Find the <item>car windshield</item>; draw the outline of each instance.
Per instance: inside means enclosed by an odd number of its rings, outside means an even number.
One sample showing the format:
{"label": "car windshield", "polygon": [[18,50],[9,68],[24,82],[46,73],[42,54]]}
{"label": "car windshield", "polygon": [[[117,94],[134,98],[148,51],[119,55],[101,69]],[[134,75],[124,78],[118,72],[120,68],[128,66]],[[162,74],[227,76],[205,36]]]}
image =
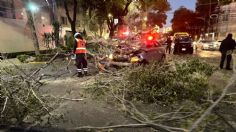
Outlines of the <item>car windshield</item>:
{"label": "car windshield", "polygon": [[191,41],[191,38],[189,37],[180,37],[177,39],[181,42],[186,42]]}

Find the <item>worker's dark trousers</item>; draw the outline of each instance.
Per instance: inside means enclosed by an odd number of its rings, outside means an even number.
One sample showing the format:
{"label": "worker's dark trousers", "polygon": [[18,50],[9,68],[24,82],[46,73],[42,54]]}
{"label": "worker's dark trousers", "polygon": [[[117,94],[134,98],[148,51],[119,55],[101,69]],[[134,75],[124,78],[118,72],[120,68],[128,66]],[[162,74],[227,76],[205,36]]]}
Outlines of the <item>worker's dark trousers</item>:
{"label": "worker's dark trousers", "polygon": [[230,69],[230,64],[232,59],[232,55],[231,54],[227,55],[226,53],[222,53],[220,65],[220,68],[223,69],[224,65],[225,58],[227,58],[227,60],[226,69]]}
{"label": "worker's dark trousers", "polygon": [[170,52],[168,53],[171,54],[171,46],[167,46],[166,49],[166,53]]}
{"label": "worker's dark trousers", "polygon": [[82,54],[76,54],[76,62],[77,70],[78,74],[82,74],[82,70],[86,75],[88,70],[87,65],[86,54],[84,53],[80,53]]}

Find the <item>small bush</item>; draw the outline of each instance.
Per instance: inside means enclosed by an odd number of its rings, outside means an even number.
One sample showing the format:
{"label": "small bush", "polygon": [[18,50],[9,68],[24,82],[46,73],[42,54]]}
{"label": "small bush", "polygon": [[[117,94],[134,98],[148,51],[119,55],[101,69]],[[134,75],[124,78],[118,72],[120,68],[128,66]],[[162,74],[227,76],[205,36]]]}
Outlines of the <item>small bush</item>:
{"label": "small bush", "polygon": [[213,73],[214,69],[213,67],[205,63],[203,63],[198,60],[192,60],[182,63],[176,63],[172,65],[168,64],[161,65],[157,64],[148,65],[144,67],[139,67],[134,69],[129,72],[125,78],[128,81],[126,86],[129,90],[128,91],[128,98],[133,100],[133,99],[141,101],[148,103],[159,103],[170,104],[176,101],[190,100],[192,101],[199,102],[207,97],[208,85],[208,77]]}
{"label": "small bush", "polygon": [[28,58],[29,60],[30,56],[25,54],[24,54],[22,55],[18,55],[17,58],[20,62],[25,63]]}

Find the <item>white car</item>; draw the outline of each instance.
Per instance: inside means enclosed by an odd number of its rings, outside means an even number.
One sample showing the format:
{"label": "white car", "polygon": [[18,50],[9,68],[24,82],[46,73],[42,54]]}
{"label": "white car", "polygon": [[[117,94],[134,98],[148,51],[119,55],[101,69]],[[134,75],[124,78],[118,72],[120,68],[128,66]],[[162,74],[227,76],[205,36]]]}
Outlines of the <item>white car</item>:
{"label": "white car", "polygon": [[220,46],[221,42],[222,41],[210,40],[201,40],[198,44],[198,48],[202,49],[203,50],[218,50]]}

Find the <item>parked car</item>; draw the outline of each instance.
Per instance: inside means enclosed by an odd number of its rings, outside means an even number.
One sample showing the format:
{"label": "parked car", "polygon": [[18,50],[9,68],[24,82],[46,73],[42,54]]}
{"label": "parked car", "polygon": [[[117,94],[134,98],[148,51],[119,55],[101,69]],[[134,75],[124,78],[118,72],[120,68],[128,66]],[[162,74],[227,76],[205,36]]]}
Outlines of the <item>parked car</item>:
{"label": "parked car", "polygon": [[193,54],[193,47],[192,40],[190,36],[181,36],[176,38],[175,37],[174,44],[174,52],[172,53],[177,54],[182,53]]}
{"label": "parked car", "polygon": [[157,41],[155,34],[147,33],[141,33],[138,38],[137,40],[131,40],[127,43],[125,44],[121,44],[117,47],[115,52],[112,55],[112,57],[110,57],[111,60],[117,62],[126,62],[134,64],[146,64],[157,61],[157,62],[161,62],[165,60],[166,55],[164,46]]}
{"label": "parked car", "polygon": [[198,44],[198,48],[204,50],[218,50],[220,46],[221,42],[222,41],[210,40],[201,40]]}

